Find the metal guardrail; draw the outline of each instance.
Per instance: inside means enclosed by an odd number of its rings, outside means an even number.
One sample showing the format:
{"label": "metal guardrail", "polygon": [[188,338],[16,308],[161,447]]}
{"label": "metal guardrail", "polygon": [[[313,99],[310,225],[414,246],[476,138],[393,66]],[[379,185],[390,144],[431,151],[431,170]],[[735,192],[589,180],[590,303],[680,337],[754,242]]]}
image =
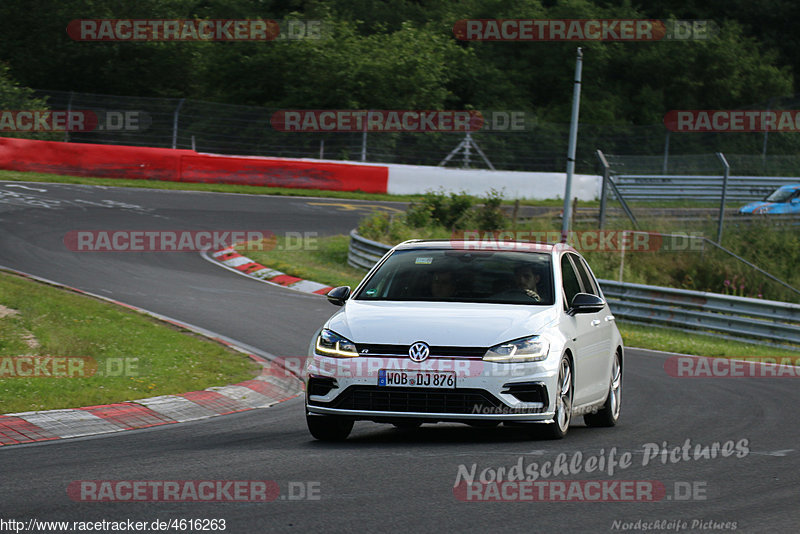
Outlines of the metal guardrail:
{"label": "metal guardrail", "polygon": [[348,254],[347,263],[354,267],[369,270],[392,248],[391,246],[364,238],[358,235],[355,229],[350,232],[350,242],[348,250]]}
{"label": "metal guardrail", "polygon": [[[796,304],[704,292],[603,280],[599,280],[603,292],[615,315],[623,319],[702,331],[711,335],[748,337],[773,343],[787,342],[800,345],[800,305]],[[369,269],[393,247],[364,238],[352,229],[347,263],[358,268]]]}
{"label": "metal guardrail", "polygon": [[733,336],[741,336],[776,342],[787,342],[800,344],[800,305],[796,304],[703,292],[603,280],[599,280],[602,290],[615,315],[621,318],[656,323],[683,328],[702,330]]}
{"label": "metal guardrail", "polygon": [[[618,174],[612,176],[614,184],[626,200],[669,200],[684,199],[718,201],[721,197],[723,185],[723,176],[669,175],[650,175]],[[800,177],[729,176],[726,197],[727,201],[756,201],[764,198],[778,187],[789,184],[800,183]]]}

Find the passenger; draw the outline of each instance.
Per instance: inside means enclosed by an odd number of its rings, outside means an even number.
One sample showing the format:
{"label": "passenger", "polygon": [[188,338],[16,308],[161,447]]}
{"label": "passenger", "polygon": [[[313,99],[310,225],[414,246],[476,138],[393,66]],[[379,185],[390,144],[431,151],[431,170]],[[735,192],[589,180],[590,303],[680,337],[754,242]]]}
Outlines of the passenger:
{"label": "passenger", "polygon": [[454,296],[455,292],[455,286],[452,273],[449,271],[440,271],[434,273],[431,282],[431,295],[435,298],[446,298]]}

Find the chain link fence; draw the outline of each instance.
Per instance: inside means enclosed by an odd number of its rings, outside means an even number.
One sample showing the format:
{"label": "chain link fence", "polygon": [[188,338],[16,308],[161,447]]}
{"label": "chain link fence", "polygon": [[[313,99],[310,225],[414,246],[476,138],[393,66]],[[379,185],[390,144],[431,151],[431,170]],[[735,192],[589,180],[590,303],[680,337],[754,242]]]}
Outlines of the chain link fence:
{"label": "chain link fence", "polygon": [[[46,98],[51,110],[91,110],[100,117],[102,129],[64,134],[64,140],[74,142],[181,148],[210,153],[341,160],[438,166],[465,138],[465,133],[358,132],[336,133],[282,132],[270,126],[270,118],[279,109],[253,106],[224,104],[189,99],[116,96],[72,92],[36,90],[36,96]],[[720,169],[712,157],[689,154],[725,152],[736,175],[795,175],[799,167],[800,141],[791,133],[670,133],[663,125],[633,126],[580,124],[576,171],[582,173],[599,173],[595,150],[599,148],[608,154],[627,154],[626,161],[611,162],[616,172],[676,174],[718,174]],[[471,134],[472,140],[497,170],[557,172],[565,170],[569,124],[547,123],[529,119],[520,130],[480,130]],[[458,152],[449,160],[448,166],[486,168],[487,164],[474,148],[470,153]],[[773,105],[789,105],[793,102],[772,102]]]}

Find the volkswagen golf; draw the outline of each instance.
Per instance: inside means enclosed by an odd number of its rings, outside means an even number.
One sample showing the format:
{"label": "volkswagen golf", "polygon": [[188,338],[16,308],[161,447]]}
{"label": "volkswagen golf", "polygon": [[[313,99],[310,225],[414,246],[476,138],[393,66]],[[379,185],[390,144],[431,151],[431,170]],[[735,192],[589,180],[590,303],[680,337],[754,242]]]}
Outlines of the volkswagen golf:
{"label": "volkswagen golf", "polygon": [[569,245],[507,242],[410,240],[393,247],[369,272],[353,291],[347,285],[330,290],[326,298],[340,308],[322,327],[311,342],[305,371],[306,391],[305,407],[308,429],[319,440],[346,440],[357,419],[392,424],[400,428],[413,428],[424,423],[455,422],[476,426],[525,425],[535,435],[555,439],[564,437],[574,416],[582,416],[587,426],[614,426],[620,415],[624,348],[613,316],[596,279],[584,258]]}

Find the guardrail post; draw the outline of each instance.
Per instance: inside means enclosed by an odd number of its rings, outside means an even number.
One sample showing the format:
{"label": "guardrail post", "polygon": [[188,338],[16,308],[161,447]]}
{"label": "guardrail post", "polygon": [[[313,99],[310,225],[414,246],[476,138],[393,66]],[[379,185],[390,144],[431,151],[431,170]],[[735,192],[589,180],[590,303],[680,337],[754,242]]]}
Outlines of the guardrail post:
{"label": "guardrail post", "polygon": [[610,166],[602,151],[597,149],[596,154],[603,168],[603,172],[601,190],[599,216],[599,229],[603,229],[605,224],[606,211],[607,195],[608,183],[610,172]]}
{"label": "guardrail post", "polygon": [[[67,111],[67,117],[71,117],[72,104],[73,100],[74,92],[70,90],[69,102],[68,100]],[[69,127],[67,127],[66,129],[65,127],[64,138],[64,142],[69,142]]]}
{"label": "guardrail post", "polygon": [[729,164],[724,156],[721,152],[717,152],[716,155],[722,164],[724,169],[723,178],[723,183],[719,216],[717,239],[717,243],[721,244],[722,233],[723,229],[724,212],[726,200],[729,174],[730,168]]}
{"label": "guardrail post", "polygon": [[179,112],[186,98],[182,98],[179,102],[177,107],[174,112],[173,119],[173,131],[172,144],[172,148],[175,149],[177,144],[177,138],[178,122]]}
{"label": "guardrail post", "polygon": [[366,116],[364,120],[364,126],[362,136],[361,159],[362,163],[366,161],[367,153],[367,125],[369,121],[370,111],[368,111]]}

